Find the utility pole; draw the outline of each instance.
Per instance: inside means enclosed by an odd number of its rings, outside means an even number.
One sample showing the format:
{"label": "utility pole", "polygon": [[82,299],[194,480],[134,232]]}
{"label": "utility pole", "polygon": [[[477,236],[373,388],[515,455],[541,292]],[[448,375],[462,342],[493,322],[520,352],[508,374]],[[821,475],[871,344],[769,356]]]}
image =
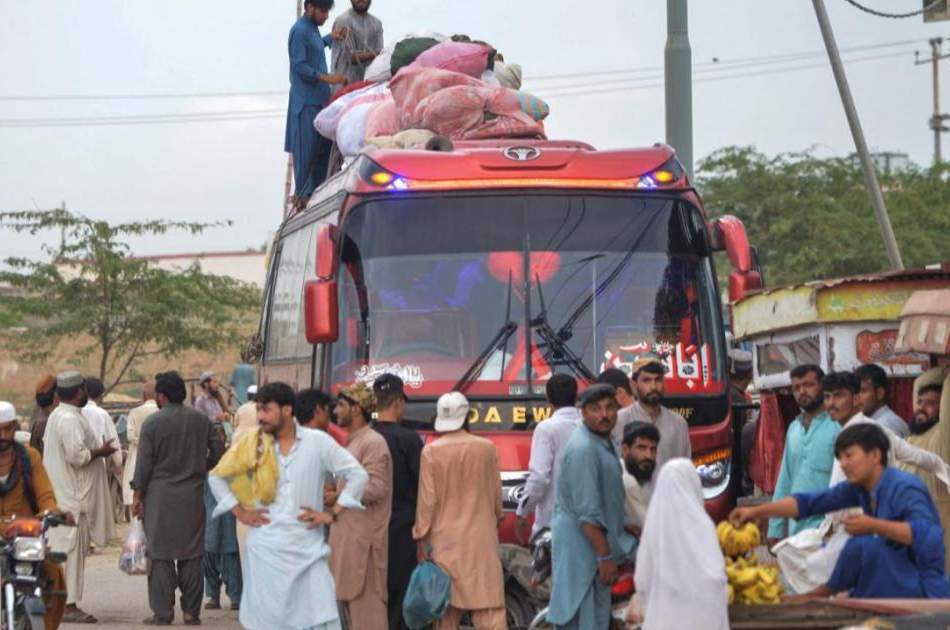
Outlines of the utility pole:
{"label": "utility pole", "polygon": [[919,60],[919,53],[915,52],[915,65],[932,64],[933,96],[933,114],[929,121],[929,125],[934,134],[934,166],[939,166],[942,162],[941,134],[946,131],[950,131],[950,127],[943,124],[950,116],[941,113],[939,85],[939,60],[950,57],[950,53],[941,55],[943,39],[938,37],[929,40],[932,54],[930,60]]}
{"label": "utility pole", "polygon": [[667,0],[667,14],[668,36],[665,48],[665,108],[666,142],[674,148],[690,179],[693,177],[693,160],[691,50],[688,34],[688,0]]}
{"label": "utility pole", "polygon": [[850,89],[828,14],[823,0],[813,0],[813,4],[850,129],[862,167],[866,186],[881,232],[890,264],[895,271],[904,269],[899,249],[890,221],[882,193]]}

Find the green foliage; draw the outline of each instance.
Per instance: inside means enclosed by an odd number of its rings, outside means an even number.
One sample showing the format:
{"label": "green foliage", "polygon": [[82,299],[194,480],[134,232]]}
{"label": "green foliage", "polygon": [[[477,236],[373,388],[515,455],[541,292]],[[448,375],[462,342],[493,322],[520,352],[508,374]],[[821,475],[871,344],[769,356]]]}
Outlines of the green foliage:
{"label": "green foliage", "polygon": [[[769,286],[883,271],[889,268],[882,238],[867,194],[860,166],[848,159],[820,159],[809,152],[783,154],[770,158],[749,147],[728,147],[714,153],[700,163],[698,183],[711,217],[732,213],[744,221],[752,243],[758,247]],[[940,171],[914,168],[880,177],[886,203],[905,266],[909,268],[950,260],[950,186],[946,178],[950,171],[946,167]]]}
{"label": "green foliage", "polygon": [[197,234],[218,224],[158,221],[112,225],[61,209],[0,213],[0,227],[33,236],[52,230],[62,236],[58,247],[44,246],[45,260],[7,259],[0,280],[12,289],[0,304],[0,322],[17,322],[25,331],[9,337],[8,346],[24,361],[44,360],[63,340],[81,342],[78,358],[97,357],[100,376],[110,389],[129,380],[141,379],[135,368],[141,359],[155,354],[170,358],[189,350],[213,352],[239,341],[241,333],[256,317],[261,295],[257,288],[227,277],[204,274],[196,264],[183,272],[171,272],[153,267],[145,260],[131,257],[126,238],[180,231]]}

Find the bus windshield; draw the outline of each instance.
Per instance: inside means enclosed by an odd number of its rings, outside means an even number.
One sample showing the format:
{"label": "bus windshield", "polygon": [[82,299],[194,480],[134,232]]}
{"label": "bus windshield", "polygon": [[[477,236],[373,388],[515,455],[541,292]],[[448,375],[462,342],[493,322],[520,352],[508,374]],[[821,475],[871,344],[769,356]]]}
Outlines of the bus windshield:
{"label": "bus windshield", "polygon": [[677,198],[587,193],[497,194],[484,195],[398,196],[371,199],[353,208],[344,220],[340,272],[340,341],[333,346],[330,362],[333,385],[338,386],[358,380],[371,381],[386,371],[402,376],[410,396],[435,397],[453,387],[475,364],[479,366],[464,385],[467,395],[494,398],[543,394],[543,384],[552,373],[594,374],[613,366],[629,372],[637,355],[652,351],[664,357],[668,367],[667,394],[688,396],[718,394],[724,390],[721,323],[715,281],[701,217],[694,207]]}

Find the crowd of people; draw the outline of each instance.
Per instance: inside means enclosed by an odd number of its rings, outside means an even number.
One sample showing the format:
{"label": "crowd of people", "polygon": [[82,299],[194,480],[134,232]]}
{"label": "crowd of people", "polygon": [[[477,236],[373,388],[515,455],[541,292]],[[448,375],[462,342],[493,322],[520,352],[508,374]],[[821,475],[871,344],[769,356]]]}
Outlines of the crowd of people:
{"label": "crowd of people", "polygon": [[[115,536],[108,475],[121,477],[132,516],[143,520],[150,560],[147,625],[169,625],[174,621],[177,589],[185,625],[199,625],[202,610],[222,607],[222,589],[246,628],[403,628],[402,601],[417,563],[430,558],[451,577],[448,609],[435,628],[457,628],[466,612],[476,628],[506,628],[505,595],[497,529],[503,517],[500,466],[493,443],[468,432],[470,404],[462,393],[449,392],[439,399],[432,441],[401,425],[408,401],[401,378],[386,373],[369,385],[356,382],[332,396],[315,388],[298,391],[279,381],[244,389],[245,400],[232,414],[216,374],[202,373],[191,407],[184,380],[175,372],[163,372],[142,388],[143,403],[127,414],[128,453],[123,468],[114,421],[100,406],[104,388],[100,380],[70,370],[39,382],[29,448],[14,441],[16,411],[0,402],[0,516],[58,510],[69,515],[70,526],[51,529],[51,545],[66,553],[65,572],[50,563],[47,575],[66,590],[65,602],[50,601],[49,618],[92,624],[96,618],[81,609],[85,555]],[[557,628],[606,628],[611,614],[610,588],[623,564],[634,567],[637,592],[627,614],[646,628],[687,627],[694,619],[727,628],[726,581],[713,523],[706,514],[684,418],[663,405],[665,369],[661,356],[645,355],[636,360],[631,375],[610,368],[581,392],[574,377],[555,373],[545,384],[552,415],[533,430],[528,477],[517,510],[517,532],[523,542],[550,528],[553,541],[552,589],[548,619]],[[935,484],[950,487],[950,473],[939,414],[943,375],[928,372],[917,381],[915,415],[907,423],[886,406],[887,376],[878,365],[825,375],[819,366],[803,365],[791,370],[791,392],[801,412],[788,427],[778,484],[770,502],[733,510],[733,524],[769,519],[768,542],[790,591],[803,599],[846,593],[858,597],[950,598],[944,537],[947,514],[932,500]]]}

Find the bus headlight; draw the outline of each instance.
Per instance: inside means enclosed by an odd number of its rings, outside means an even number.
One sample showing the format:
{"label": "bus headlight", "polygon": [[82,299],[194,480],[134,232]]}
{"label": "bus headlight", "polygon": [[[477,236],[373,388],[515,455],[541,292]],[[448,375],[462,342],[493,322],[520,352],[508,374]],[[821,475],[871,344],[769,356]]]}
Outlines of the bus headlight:
{"label": "bus headlight", "polygon": [[694,463],[701,482],[704,498],[708,500],[716,497],[725,492],[729,485],[731,477],[731,456],[727,448],[713,453],[695,458]]}
{"label": "bus headlight", "polygon": [[42,538],[20,537],[15,539],[13,547],[13,556],[16,561],[33,562],[41,561],[45,559],[45,545]]}

